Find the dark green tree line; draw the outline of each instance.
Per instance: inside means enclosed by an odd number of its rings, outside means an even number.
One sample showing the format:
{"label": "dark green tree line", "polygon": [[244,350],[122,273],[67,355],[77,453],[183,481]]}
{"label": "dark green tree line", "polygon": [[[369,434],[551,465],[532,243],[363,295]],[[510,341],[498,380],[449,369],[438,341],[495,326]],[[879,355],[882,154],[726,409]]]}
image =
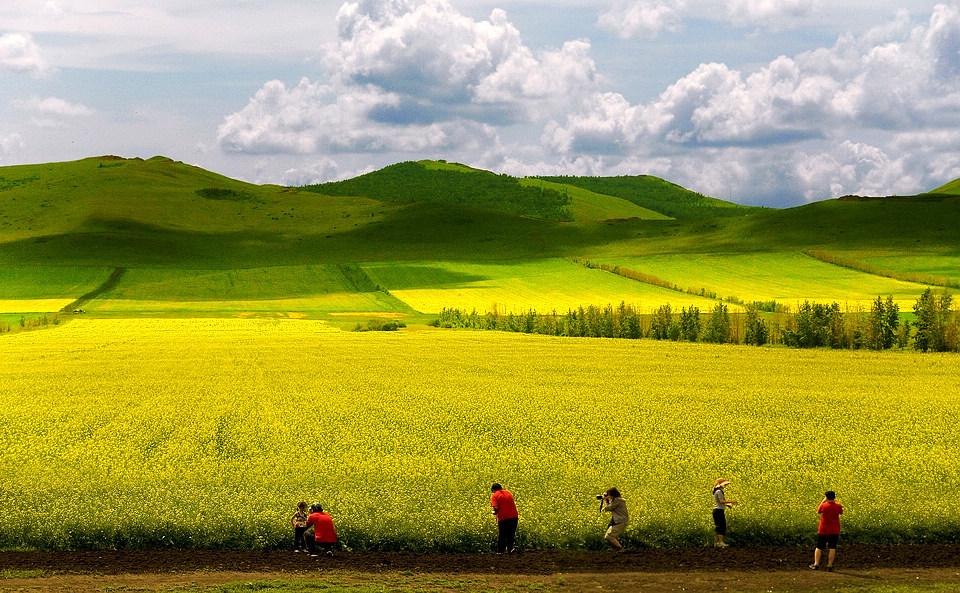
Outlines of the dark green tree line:
{"label": "dark green tree line", "polygon": [[[650,314],[641,314],[631,305],[582,306],[563,313],[540,314],[532,310],[522,313],[469,313],[456,309],[444,309],[433,325],[441,327],[470,328],[577,337],[597,337],[635,339],[646,337],[658,340],[721,343],[740,343],[752,345],[779,344],[799,348],[890,349],[895,347],[904,348],[912,344],[916,350],[942,352],[960,350],[960,313],[952,310],[952,299],[948,292],[935,293],[928,288],[913,306],[916,320],[913,324],[901,317],[899,308],[891,296],[872,301],[869,309],[842,310],[838,303],[824,304],[805,301],[792,313],[785,307],[772,314],[749,305],[744,312],[731,314],[726,303],[718,302],[706,317],[694,305],[675,312],[669,304],[661,305]],[[770,315],[776,315],[773,327],[768,320]]]}

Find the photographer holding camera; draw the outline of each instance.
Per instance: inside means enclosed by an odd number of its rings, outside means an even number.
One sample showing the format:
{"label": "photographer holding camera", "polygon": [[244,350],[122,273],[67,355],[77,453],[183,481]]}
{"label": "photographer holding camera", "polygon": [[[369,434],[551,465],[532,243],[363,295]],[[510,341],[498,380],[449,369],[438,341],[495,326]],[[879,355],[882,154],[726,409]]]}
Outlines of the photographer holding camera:
{"label": "photographer holding camera", "polygon": [[609,488],[604,495],[597,495],[597,499],[602,501],[602,505],[601,512],[611,512],[611,519],[608,527],[605,533],[604,537],[617,552],[624,550],[617,538],[623,533],[629,521],[629,516],[625,501],[621,496],[620,492],[615,488]]}

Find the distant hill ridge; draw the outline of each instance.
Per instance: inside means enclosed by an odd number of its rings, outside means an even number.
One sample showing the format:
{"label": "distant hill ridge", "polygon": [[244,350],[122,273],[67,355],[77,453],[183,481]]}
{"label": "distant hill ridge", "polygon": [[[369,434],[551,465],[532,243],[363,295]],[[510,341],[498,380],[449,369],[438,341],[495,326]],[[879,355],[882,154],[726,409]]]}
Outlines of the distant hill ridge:
{"label": "distant hill ridge", "polygon": [[442,161],[403,162],[345,181],[298,188],[250,184],[163,157],[144,160],[105,156],[68,162],[0,167],[0,265],[54,264],[136,268],[139,264],[222,268],[302,264],[431,259],[491,261],[608,255],[803,250],[918,250],[956,253],[960,246],[960,179],[920,196],[879,199],[828,200],[786,209],[744,207],[705,196],[656,177],[511,177]]}
{"label": "distant hill ridge", "polygon": [[742,214],[751,208],[707,197],[656,177],[648,176],[603,178],[583,177],[545,177],[517,178],[444,161],[419,161],[398,163],[348,180],[305,186],[300,189],[336,196],[362,196],[384,201],[408,203],[423,201],[461,205],[526,216],[562,221],[625,218],[657,219],[678,218],[699,219]]}
{"label": "distant hill ridge", "polygon": [[705,196],[660,178],[647,175],[634,176],[592,177],[544,176],[536,178],[588,189],[596,193],[619,197],[645,208],[659,212],[672,218],[695,220],[720,217],[738,216],[758,209],[754,207],[745,206]]}
{"label": "distant hill ridge", "polygon": [[421,161],[399,163],[347,180],[307,186],[300,189],[333,196],[360,196],[387,202],[413,203],[423,201],[458,205],[553,220],[568,221],[574,218],[568,207],[571,201],[566,192],[540,186],[524,186],[516,178],[467,167],[463,165]]}

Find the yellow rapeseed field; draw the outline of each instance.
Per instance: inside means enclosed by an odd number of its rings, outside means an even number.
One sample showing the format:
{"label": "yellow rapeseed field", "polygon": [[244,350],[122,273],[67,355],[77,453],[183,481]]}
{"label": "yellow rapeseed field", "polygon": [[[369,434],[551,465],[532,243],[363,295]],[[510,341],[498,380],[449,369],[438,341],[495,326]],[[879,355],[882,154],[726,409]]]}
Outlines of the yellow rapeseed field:
{"label": "yellow rapeseed field", "polygon": [[734,481],[726,494],[742,502],[728,517],[732,544],[809,541],[816,529],[815,509],[826,489],[834,489],[849,511],[842,517],[848,540],[897,542],[948,539],[960,530],[959,356],[912,353],[796,350],[665,342],[566,338],[435,329],[361,333],[339,332],[319,321],[246,319],[186,320],[77,320],[49,329],[0,337],[0,548],[40,548],[194,546],[269,548],[288,546],[288,519],[297,500],[320,501],[330,511],[348,548],[487,550],[496,532],[489,509],[489,484],[499,482],[514,493],[520,510],[520,539],[525,547],[598,546],[605,525],[593,496],[614,485],[623,492],[633,517],[625,538],[629,545],[702,545],[711,541],[710,486],[719,475]]}

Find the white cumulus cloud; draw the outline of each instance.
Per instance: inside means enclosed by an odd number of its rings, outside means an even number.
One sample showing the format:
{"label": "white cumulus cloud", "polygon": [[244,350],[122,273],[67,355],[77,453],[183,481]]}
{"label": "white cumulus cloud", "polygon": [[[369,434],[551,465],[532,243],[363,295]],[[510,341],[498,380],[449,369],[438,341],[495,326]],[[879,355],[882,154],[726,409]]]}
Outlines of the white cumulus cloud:
{"label": "white cumulus cloud", "polygon": [[324,157],[319,160],[303,167],[297,167],[288,169],[282,174],[281,184],[288,186],[300,186],[327,182],[340,179],[343,175],[343,171],[337,162],[327,157]]}
{"label": "white cumulus cloud", "polygon": [[443,150],[473,146],[488,146],[495,141],[495,126],[546,119],[570,108],[597,89],[596,67],[589,55],[590,44],[582,40],[571,40],[558,49],[535,52],[525,45],[504,11],[495,9],[488,20],[478,21],[458,13],[446,0],[365,0],[344,3],[337,16],[338,40],[324,47],[322,61],[327,76],[321,82],[304,79],[293,89],[276,80],[266,83],[244,109],[226,117],[218,132],[223,149],[234,152],[288,152],[292,153]]}
{"label": "white cumulus cloud", "polygon": [[738,27],[753,27],[770,31],[780,31],[794,28],[820,12],[825,0],[618,0],[613,6],[600,14],[597,23],[600,28],[610,31],[623,38],[653,39],[663,31],[676,32],[682,29],[685,21],[693,19],[702,19],[728,23]]}
{"label": "white cumulus cloud", "polygon": [[598,25],[602,28],[613,32],[624,38],[638,37],[643,38],[655,38],[662,30],[677,31],[686,13],[686,3],[681,0],[639,0],[625,1],[621,0],[599,16]]}
{"label": "white cumulus cloud", "polygon": [[17,133],[12,133],[8,134],[0,133],[0,163],[24,148],[25,147],[25,143],[21,135]]}
{"label": "white cumulus cloud", "polygon": [[26,100],[17,100],[13,103],[22,110],[32,115],[29,123],[36,126],[50,128],[63,127],[67,119],[92,116],[96,111],[80,103],[73,103],[57,97],[49,97],[45,98],[33,97]]}
{"label": "white cumulus cloud", "polygon": [[94,110],[80,103],[73,103],[57,97],[39,98],[35,97],[19,103],[21,108],[36,113],[51,116],[74,117],[89,116],[93,114]]}
{"label": "white cumulus cloud", "polygon": [[399,106],[401,97],[394,93],[387,93],[373,85],[338,90],[333,86],[316,83],[304,78],[296,87],[288,88],[280,81],[269,81],[258,91],[245,108],[227,117],[218,130],[218,141],[227,152],[311,154],[322,152],[409,152],[450,149],[488,142],[493,134],[492,128],[483,124],[462,119],[421,124],[408,122],[403,124],[378,121],[371,116],[374,112]]}
{"label": "white cumulus cloud", "polygon": [[38,76],[48,74],[52,68],[47,63],[42,56],[39,47],[30,34],[26,33],[7,33],[0,36],[0,71],[4,70],[21,73],[25,73]]}
{"label": "white cumulus cloud", "polygon": [[[793,191],[791,199],[821,199],[851,193],[874,195],[923,191],[959,173],[960,153],[956,130],[960,128],[960,7],[956,4],[938,4],[927,21],[914,26],[904,11],[893,21],[859,36],[842,35],[833,46],[777,58],[749,73],[718,63],[704,63],[646,103],[632,104],[618,92],[597,93],[582,102],[580,108],[547,124],[541,142],[567,163],[584,156],[604,154],[608,171],[627,162],[660,156],[670,160],[672,180],[712,195],[722,196],[749,191],[769,203],[770,195]],[[743,2],[739,7],[762,16],[768,4]]]}
{"label": "white cumulus cloud", "polygon": [[725,14],[729,21],[738,26],[759,26],[775,30],[788,28],[800,19],[810,16],[819,10],[823,4],[823,0],[725,0]]}

